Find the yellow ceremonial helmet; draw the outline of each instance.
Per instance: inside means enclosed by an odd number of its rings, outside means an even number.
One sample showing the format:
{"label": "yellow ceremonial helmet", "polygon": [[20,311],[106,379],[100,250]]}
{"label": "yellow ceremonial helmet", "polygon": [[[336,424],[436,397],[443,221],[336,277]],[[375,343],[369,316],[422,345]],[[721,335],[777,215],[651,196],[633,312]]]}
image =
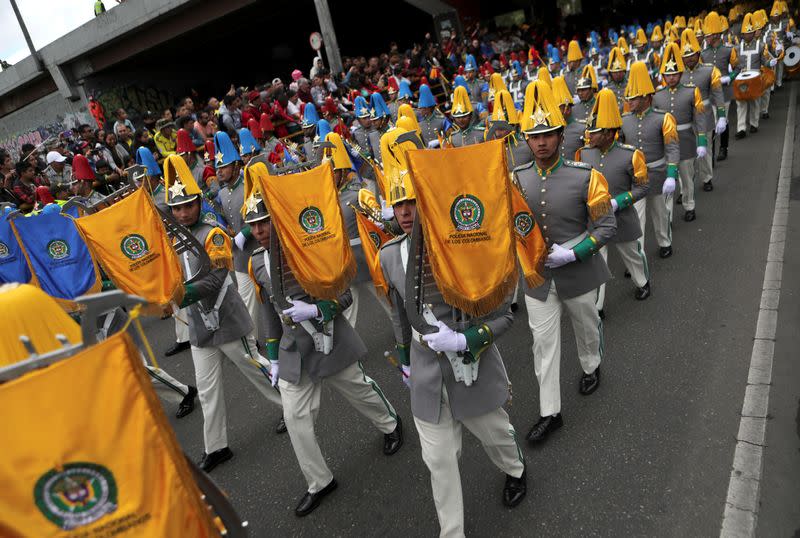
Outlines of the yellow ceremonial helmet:
{"label": "yellow ceremonial helmet", "polygon": [[167,205],[171,207],[185,204],[193,201],[199,197],[202,193],[191,171],[183,158],[177,154],[173,154],[166,157],[163,164],[165,193]]}
{"label": "yellow ceremonial helmet", "polygon": [[491,121],[504,121],[511,125],[519,125],[519,114],[514,104],[513,99],[508,90],[501,90],[496,94],[491,117]]}
{"label": "yellow ceremonial helmet", "polygon": [[687,27],[681,34],[681,49],[683,57],[688,57],[700,52],[700,46],[696,36],[693,30]]}
{"label": "yellow ceremonial helmet", "polygon": [[684,64],[680,48],[677,43],[672,42],[666,45],[663,54],[663,58],[661,63],[660,72],[663,75],[683,73],[684,69]]}
{"label": "yellow ceremonial helmet", "polygon": [[741,27],[741,34],[750,34],[754,33],[756,29],[753,20],[752,14],[748,12],[744,16]]}
{"label": "yellow ceremonial helmet", "polygon": [[415,199],[415,195],[408,171],[408,166],[406,158],[406,150],[417,147],[411,142],[397,143],[397,138],[404,133],[410,132],[399,125],[382,135],[380,140],[381,152],[383,159],[383,174],[386,182],[385,191],[388,205],[393,206],[400,202]]}
{"label": "yellow ceremonial helmet", "polygon": [[715,11],[711,11],[705,18],[703,22],[703,30],[704,34],[708,36],[717,34],[721,34],[723,32],[721,16]]}
{"label": "yellow ceremonial helmet", "polygon": [[594,105],[591,112],[587,118],[587,132],[596,132],[605,129],[618,129],[622,127],[622,120],[615,94],[609,89],[605,88],[598,92]]}
{"label": "yellow ceremonial helmet", "polygon": [[458,86],[454,89],[452,102],[451,113],[452,117],[461,117],[470,115],[474,111],[466,89],[462,86]]}
{"label": "yellow ceremonial helmet", "polygon": [[496,93],[502,90],[507,90],[507,87],[500,73],[494,72],[491,76],[489,81],[489,85],[488,100],[492,102],[495,98]]}
{"label": "yellow ceremonial helmet", "polygon": [[687,28],[687,25],[686,20],[684,16],[676,16],[673,20],[673,26],[677,28],[679,32],[680,33],[683,29]]}
{"label": "yellow ceremonial helmet", "polygon": [[665,20],[663,31],[665,36],[668,35],[669,32],[673,25],[671,21],[667,20],[666,22]]}
{"label": "yellow ceremonial helmet", "polygon": [[592,89],[597,90],[598,86],[597,78],[595,70],[593,64],[586,64],[583,68],[580,76],[576,83],[576,90],[581,89]]}
{"label": "yellow ceremonial helmet", "polygon": [[270,213],[264,201],[265,185],[270,176],[268,169],[265,163],[260,161],[252,162],[245,167],[244,178],[244,202],[241,210],[244,218],[244,222],[248,224],[270,218]]}
{"label": "yellow ceremonial helmet", "polygon": [[662,26],[656,25],[653,28],[650,38],[651,43],[660,43],[664,38],[661,27]]}
{"label": "yellow ceremonial helmet", "polygon": [[728,19],[723,15],[721,15],[720,18],[720,26],[722,30],[722,32],[724,32],[728,31],[729,27]]}
{"label": "yellow ceremonial helmet", "polygon": [[619,47],[615,47],[610,50],[607,67],[607,72],[618,72],[627,70],[627,61],[625,58],[623,53]]}
{"label": "yellow ceremonial helmet", "polygon": [[734,5],[729,11],[728,15],[728,19],[730,22],[734,22],[738,20],[738,19],[741,14],[740,6],[739,6]]}
{"label": "yellow ceremonial helmet", "polygon": [[417,132],[418,135],[421,136],[421,130],[415,113],[412,106],[407,103],[398,106],[397,125],[401,125],[401,120],[404,120],[403,126],[408,130]]}
{"label": "yellow ceremonial helmet", "polygon": [[765,10],[761,9],[754,13],[754,21],[756,30],[761,30],[766,26],[768,22],[768,18],[766,14]]}
{"label": "yellow ceremonial helmet", "polygon": [[773,4],[773,5],[770,11],[770,17],[779,17],[781,16],[783,12],[780,0],[776,0]]}
{"label": "yellow ceremonial helmet", "polygon": [[568,48],[567,62],[581,61],[583,58],[583,54],[580,48],[578,41],[574,40],[570,40]]}
{"label": "yellow ceremonial helmet", "polygon": [[556,102],[550,85],[543,81],[537,80],[529,84],[526,89],[524,103],[524,107],[521,120],[521,131],[527,135],[546,133],[563,128],[566,124],[560,109]]}
{"label": "yellow ceremonial helmet", "polygon": [[552,82],[552,78],[548,69],[543,66],[538,69],[537,74],[537,79],[550,85]]}
{"label": "yellow ceremonial helmet", "polygon": [[557,105],[562,106],[566,105],[567,106],[573,105],[573,97],[563,76],[559,76],[552,79],[552,83],[551,85],[554,99]]}
{"label": "yellow ceremonial helmet", "polygon": [[635,44],[638,47],[642,47],[648,45],[648,40],[645,31],[641,28],[639,28],[636,33]]}
{"label": "yellow ceremonial helmet", "polygon": [[703,37],[704,33],[703,28],[703,21],[699,18],[697,18],[694,23],[694,27],[693,25],[695,35],[698,39]]}
{"label": "yellow ceremonial helmet", "polygon": [[622,36],[620,36],[617,41],[617,48],[619,48],[621,52],[624,56],[627,56],[630,52],[630,50],[626,39]]}
{"label": "yellow ceremonial helmet", "polygon": [[655,91],[647,66],[644,62],[638,61],[632,64],[630,70],[624,96],[627,99],[632,99],[636,97],[646,96],[655,93]]}

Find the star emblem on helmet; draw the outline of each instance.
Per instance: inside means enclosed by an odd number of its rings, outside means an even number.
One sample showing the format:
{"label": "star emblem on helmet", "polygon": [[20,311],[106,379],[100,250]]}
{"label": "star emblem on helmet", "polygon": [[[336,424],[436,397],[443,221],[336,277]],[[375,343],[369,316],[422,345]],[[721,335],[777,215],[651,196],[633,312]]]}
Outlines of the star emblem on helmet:
{"label": "star emblem on helmet", "polygon": [[180,181],[176,179],[176,181],[168,188],[173,197],[182,196],[185,192],[185,187]]}
{"label": "star emblem on helmet", "polygon": [[550,116],[550,112],[546,112],[539,106],[537,106],[534,112],[530,117],[534,122],[534,127],[542,125],[548,126],[548,122],[547,118]]}
{"label": "star emblem on helmet", "polygon": [[220,151],[221,152],[217,152],[215,158],[217,163],[220,164],[223,162],[224,157],[222,152]]}
{"label": "star emblem on helmet", "polygon": [[587,78],[585,77],[580,77],[577,82],[577,86],[581,86],[588,85],[589,82]]}
{"label": "star emblem on helmet", "polygon": [[618,70],[622,69],[622,65],[619,58],[617,57],[614,61],[612,65],[612,67],[614,70]]}
{"label": "star emblem on helmet", "polygon": [[683,53],[687,54],[688,53],[693,53],[693,48],[690,42],[688,42],[684,45],[683,49]]}
{"label": "star emblem on helmet", "polygon": [[665,64],[665,73],[673,73],[677,71],[677,63],[674,58],[670,58]]}
{"label": "star emblem on helmet", "polygon": [[460,103],[458,103],[454,105],[452,112],[455,114],[459,114],[464,112],[464,109],[462,104]]}
{"label": "star emblem on helmet", "polygon": [[256,193],[251,193],[246,202],[246,213],[256,212],[257,208],[260,198],[256,198]]}

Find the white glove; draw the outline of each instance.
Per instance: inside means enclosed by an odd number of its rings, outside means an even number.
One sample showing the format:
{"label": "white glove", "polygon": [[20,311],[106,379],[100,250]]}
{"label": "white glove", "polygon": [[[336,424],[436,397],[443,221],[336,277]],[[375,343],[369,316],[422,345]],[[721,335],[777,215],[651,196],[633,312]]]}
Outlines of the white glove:
{"label": "white glove", "polygon": [[402,373],[403,371],[402,379],[403,383],[408,387],[410,388],[411,386],[411,381],[410,377],[411,371],[411,367],[406,365],[401,365]]}
{"label": "white glove", "polygon": [[771,60],[770,58],[769,65],[771,67],[775,67],[777,64],[777,60],[776,58],[772,58]]}
{"label": "white glove", "polygon": [[291,317],[292,321],[297,323],[316,318],[320,315],[319,311],[316,305],[297,300],[288,300],[293,306],[283,311],[284,315]]}
{"label": "white glove", "polygon": [[610,199],[610,203],[612,207],[613,212],[617,212],[619,207],[617,202],[616,199],[612,198]]}
{"label": "white glove", "polygon": [[697,146],[696,151],[696,156],[699,158],[705,158],[707,154],[707,148],[704,146]]}
{"label": "white glove", "polygon": [[242,232],[239,232],[234,238],[234,242],[236,246],[239,250],[243,250],[246,242],[246,238]]}
{"label": "white glove", "polygon": [[724,85],[729,85],[731,81],[731,80],[730,76],[726,75],[720,78],[721,83]]}
{"label": "white glove", "polygon": [[789,40],[793,40],[795,36],[795,34],[791,31],[786,31],[785,35]]}
{"label": "white glove", "polygon": [[727,119],[724,117],[720,117],[717,122],[715,129],[716,134],[722,134],[726,129],[728,125]]}
{"label": "white glove", "polygon": [[676,187],[676,183],[675,179],[671,177],[667,177],[663,185],[662,190],[662,194],[666,195],[674,193]]}
{"label": "white glove", "polygon": [[438,148],[440,145],[438,138],[433,140],[429,141],[427,145],[427,148],[432,149]]}
{"label": "white glove", "polygon": [[279,360],[274,360],[276,361],[271,361],[270,366],[271,383],[273,387],[278,386],[279,376]]}
{"label": "white glove", "polygon": [[558,244],[554,244],[545,262],[545,267],[550,268],[557,268],[577,260],[573,250],[564,248]]}
{"label": "white glove", "polygon": [[381,215],[382,219],[387,220],[391,220],[394,216],[394,211],[392,207],[386,204],[385,200],[381,199]]}
{"label": "white glove", "polygon": [[576,94],[572,96],[573,100],[573,104],[576,105],[580,103],[581,102],[580,97]]}
{"label": "white glove", "polygon": [[423,335],[423,339],[434,352],[459,352],[464,351],[467,347],[466,338],[462,333],[454,331],[441,321],[437,321],[436,324],[439,329],[437,333]]}

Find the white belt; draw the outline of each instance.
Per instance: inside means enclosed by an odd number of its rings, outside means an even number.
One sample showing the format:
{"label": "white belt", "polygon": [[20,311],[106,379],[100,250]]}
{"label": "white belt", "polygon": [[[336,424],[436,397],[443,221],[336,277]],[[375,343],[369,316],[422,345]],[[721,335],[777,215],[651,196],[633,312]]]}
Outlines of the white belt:
{"label": "white belt", "polygon": [[588,236],[588,232],[585,231],[577,236],[561,244],[561,248],[562,247],[568,250],[572,249],[576,246]]}
{"label": "white belt", "polygon": [[705,106],[709,106],[711,103],[710,99],[704,99],[702,102],[703,105]]}
{"label": "white belt", "polygon": [[352,246],[356,246],[361,244],[361,239],[359,238],[353,238],[355,239],[350,239],[350,245]]}
{"label": "white belt", "polygon": [[659,159],[658,160],[646,163],[646,167],[649,169],[656,168],[666,163],[666,161],[664,157],[663,157]]}
{"label": "white belt", "polygon": [[693,125],[692,123],[685,123],[683,124],[678,124],[677,126],[677,130],[679,131],[683,131],[691,129]]}

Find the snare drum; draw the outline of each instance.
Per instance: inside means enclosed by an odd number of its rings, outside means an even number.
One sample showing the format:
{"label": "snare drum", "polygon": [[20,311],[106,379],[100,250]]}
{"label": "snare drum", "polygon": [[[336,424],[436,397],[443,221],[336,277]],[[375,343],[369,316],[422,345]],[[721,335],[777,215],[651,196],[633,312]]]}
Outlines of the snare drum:
{"label": "snare drum", "polygon": [[790,77],[796,76],[800,71],[800,46],[794,45],[786,48],[784,59],[787,75]]}
{"label": "snare drum", "polygon": [[758,98],[762,95],[763,83],[761,73],[757,71],[744,71],[737,76],[733,82],[734,96],[736,100],[743,101],[750,101]]}

